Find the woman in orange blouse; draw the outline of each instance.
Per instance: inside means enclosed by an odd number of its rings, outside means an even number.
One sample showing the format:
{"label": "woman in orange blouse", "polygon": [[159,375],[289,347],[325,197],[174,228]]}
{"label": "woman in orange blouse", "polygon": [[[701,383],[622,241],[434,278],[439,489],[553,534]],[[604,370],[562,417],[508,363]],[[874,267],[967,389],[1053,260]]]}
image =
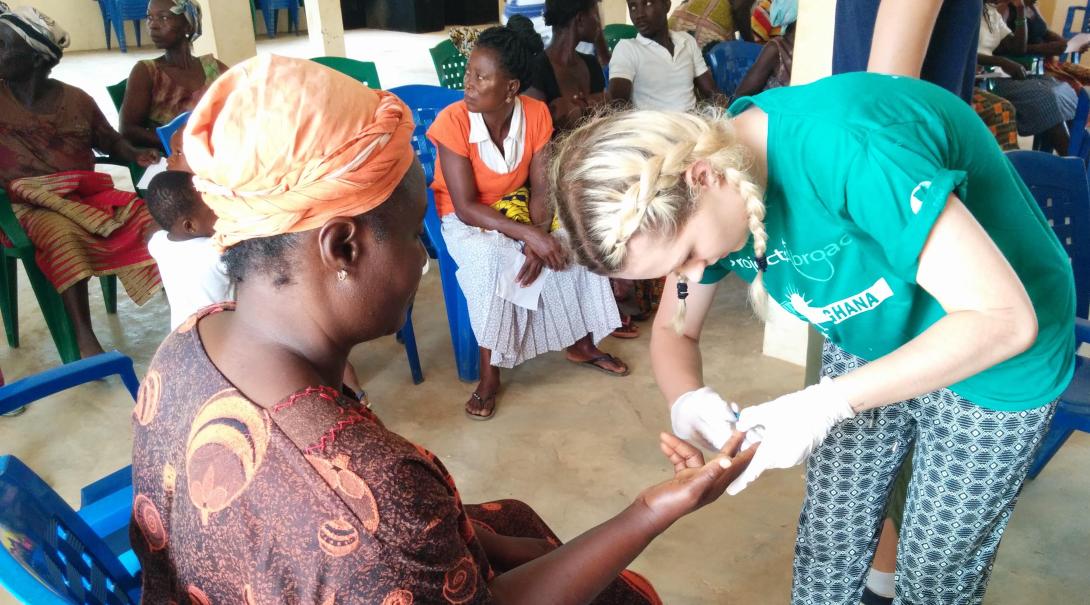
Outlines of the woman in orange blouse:
{"label": "woman in orange blouse", "polygon": [[[544,151],[553,131],[548,105],[520,94],[529,86],[533,57],[544,49],[539,36],[517,20],[507,26],[489,29],[481,34],[467,64],[464,101],[450,106],[437,117],[428,134],[440,152],[433,189],[447,247],[458,266],[457,279],[467,299],[472,327],[481,349],[481,380],[465,407],[471,419],[491,418],[500,384],[499,367],[511,368],[544,352],[565,349],[568,360],[617,376],[628,375],[628,367],[620,360],[598,349],[596,344],[622,325],[608,280],[569,262],[558,234],[548,233],[553,213],[547,206]],[[516,280],[524,287],[541,278],[545,280],[535,310],[520,306],[496,294],[502,271],[520,259],[524,255]],[[529,186],[528,222],[519,222],[515,217],[524,214],[516,211],[505,214],[492,206],[503,199],[526,196],[516,190]]]}

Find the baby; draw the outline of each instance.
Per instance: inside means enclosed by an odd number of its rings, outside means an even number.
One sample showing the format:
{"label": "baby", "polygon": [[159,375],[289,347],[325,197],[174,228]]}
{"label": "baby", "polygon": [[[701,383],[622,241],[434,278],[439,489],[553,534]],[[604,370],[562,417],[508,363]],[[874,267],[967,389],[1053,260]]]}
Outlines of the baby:
{"label": "baby", "polygon": [[148,244],[149,252],[157,262],[171,311],[171,330],[175,329],[191,315],[203,307],[232,299],[233,295],[231,284],[220,258],[220,254],[212,245],[211,238],[216,217],[193,187],[190,173],[173,170],[169,170],[156,175],[149,184],[146,199],[149,212],[162,229],[154,234]]}
{"label": "baby", "polygon": [[[167,170],[154,177],[148,185],[146,201],[149,212],[162,229],[154,234],[147,245],[158,266],[171,311],[171,330],[175,329],[189,317],[203,307],[233,299],[233,288],[219,253],[212,245],[211,239],[217,218],[192,185],[190,173],[177,170]],[[344,383],[367,405],[367,399],[354,368],[349,362],[344,371]]]}

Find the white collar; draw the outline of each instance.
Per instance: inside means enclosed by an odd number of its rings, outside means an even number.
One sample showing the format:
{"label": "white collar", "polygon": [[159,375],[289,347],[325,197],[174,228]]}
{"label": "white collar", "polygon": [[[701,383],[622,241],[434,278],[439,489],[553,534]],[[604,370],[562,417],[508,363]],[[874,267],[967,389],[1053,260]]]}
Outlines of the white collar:
{"label": "white collar", "polygon": [[[642,33],[637,33],[636,40],[640,43],[649,46],[654,45],[664,48],[654,40],[646,37]],[[677,37],[680,33],[673,30],[668,30],[668,35],[676,48],[678,45],[678,41]]]}
{"label": "white collar", "polygon": [[[473,112],[468,112],[470,122],[469,143],[478,144],[491,141],[491,136],[482,114]],[[521,141],[524,118],[524,113],[521,98],[516,97],[510,125],[505,141]]]}

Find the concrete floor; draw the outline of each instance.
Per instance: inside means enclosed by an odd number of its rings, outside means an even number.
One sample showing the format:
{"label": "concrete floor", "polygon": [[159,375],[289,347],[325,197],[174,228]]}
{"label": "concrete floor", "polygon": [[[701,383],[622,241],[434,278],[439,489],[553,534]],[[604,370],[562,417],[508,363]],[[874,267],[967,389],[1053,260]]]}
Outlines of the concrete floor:
{"label": "concrete floor", "polygon": [[[627,360],[634,374],[622,380],[571,366],[560,354],[550,354],[504,374],[505,384],[495,420],[484,423],[465,420],[461,408],[472,387],[457,381],[437,271],[425,276],[416,302],[415,325],[426,382],[413,387],[401,348],[392,337],[358,347],[352,357],[382,418],[394,430],[438,453],[452,472],[467,502],[516,497],[532,505],[567,540],[625,507],[643,488],[669,477],[669,469],[657,449],[657,432],[669,428],[665,407],[650,375],[647,335],[633,341],[608,340],[603,347]],[[726,497],[676,524],[633,564],[653,581],[667,603],[689,605],[728,603],[775,604],[789,602],[794,530],[802,493],[801,469],[769,473],[737,498]],[[1076,434],[1037,480],[1027,484],[1005,537],[986,601],[989,605],[1060,604],[1086,603],[1090,588],[1090,528],[1085,511],[1090,500],[1090,435]],[[115,378],[36,402],[24,416],[0,419],[0,453],[16,454],[71,502],[78,502],[79,487],[130,462],[130,397]],[[761,356],[762,328],[747,310],[741,282],[731,281],[720,295],[705,334],[706,381],[744,404],[757,403],[801,386],[802,369]],[[118,316],[105,316],[98,287],[92,286],[92,308],[97,332],[106,349],[117,348],[133,358],[141,374],[167,330],[169,312],[162,296],[140,309],[121,296]],[[385,85],[436,81],[426,51],[439,37],[361,31],[348,34],[349,56],[376,60]],[[15,351],[0,343],[0,367],[9,381],[56,365],[58,360],[26,281],[20,284],[22,347]],[[133,60],[153,56],[150,52],[72,54],[63,60],[55,75],[96,95],[110,119],[115,117],[101,84],[125,78]],[[302,38],[259,43],[259,51],[306,56]],[[7,594],[0,594],[0,605],[14,602]]]}

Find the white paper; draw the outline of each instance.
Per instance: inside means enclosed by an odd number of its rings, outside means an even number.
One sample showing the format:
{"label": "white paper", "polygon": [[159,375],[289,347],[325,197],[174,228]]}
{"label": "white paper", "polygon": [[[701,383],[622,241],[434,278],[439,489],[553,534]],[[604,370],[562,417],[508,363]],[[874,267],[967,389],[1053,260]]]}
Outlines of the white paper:
{"label": "white paper", "polygon": [[1069,40],[1066,48],[1064,54],[1077,52],[1088,43],[1090,43],[1090,33],[1079,33]]}
{"label": "white paper", "polygon": [[129,169],[127,167],[110,164],[95,164],[95,172],[107,174],[112,178],[115,189],[134,193],[136,192]]}
{"label": "white paper", "polygon": [[552,271],[546,267],[543,267],[539,276],[534,282],[525,287],[518,283],[517,277],[525,261],[525,256],[519,252],[514,252],[509,263],[501,268],[497,280],[496,295],[514,304],[530,310],[538,310],[541,292],[546,279]]}
{"label": "white paper", "polygon": [[136,187],[141,190],[146,190],[149,185],[152,178],[168,169],[166,159],[164,156],[159,162],[148,167]]}

